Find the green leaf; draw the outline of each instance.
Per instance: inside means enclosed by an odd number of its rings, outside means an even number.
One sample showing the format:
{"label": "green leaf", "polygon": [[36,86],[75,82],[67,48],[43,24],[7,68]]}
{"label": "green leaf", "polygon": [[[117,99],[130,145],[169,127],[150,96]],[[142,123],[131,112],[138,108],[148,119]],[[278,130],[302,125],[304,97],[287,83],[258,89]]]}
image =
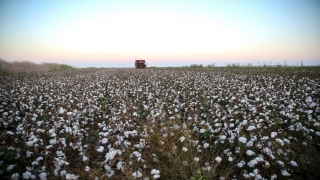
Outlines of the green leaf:
{"label": "green leaf", "polygon": [[201,169],[200,168],[196,170],[196,174],[201,175]]}
{"label": "green leaf", "polygon": [[15,151],[9,151],[5,153],[4,160],[9,162],[13,162],[11,161],[17,156],[17,152]]}

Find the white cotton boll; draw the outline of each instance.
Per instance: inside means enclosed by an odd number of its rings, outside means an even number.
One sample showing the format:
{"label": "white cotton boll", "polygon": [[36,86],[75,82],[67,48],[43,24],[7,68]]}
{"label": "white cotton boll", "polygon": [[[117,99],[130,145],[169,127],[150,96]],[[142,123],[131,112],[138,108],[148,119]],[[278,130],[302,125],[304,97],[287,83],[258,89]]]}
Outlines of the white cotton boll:
{"label": "white cotton boll", "polygon": [[289,140],[285,138],[284,139],[283,141],[288,144],[290,144],[290,140]]}
{"label": "white cotton boll", "polygon": [[228,159],[228,161],[232,162],[234,159],[230,156]]}
{"label": "white cotton boll", "polygon": [[274,175],[271,175],[270,180],[274,180],[277,179],[277,175],[276,174],[272,174]]}
{"label": "white cotton boll", "polygon": [[252,147],[254,143],[254,142],[250,140],[250,142],[249,140],[246,144],[247,147]]}
{"label": "white cotton boll", "polygon": [[241,124],[244,125],[245,125],[249,122],[247,120],[243,120]]}
{"label": "white cotton boll", "polygon": [[209,147],[209,144],[208,143],[204,143],[203,147],[205,148],[205,149]]}
{"label": "white cotton boll", "polygon": [[105,154],[106,162],[108,162],[110,160],[114,159],[114,158],[117,153],[117,151],[113,148],[112,147],[106,155]]}
{"label": "white cotton boll", "polygon": [[250,126],[245,130],[250,131],[252,131],[256,129],[256,127],[254,126]]}
{"label": "white cotton boll", "polygon": [[23,173],[23,179],[31,179],[32,174],[30,173],[32,172],[27,171]]}
{"label": "white cotton boll", "polygon": [[7,167],[7,171],[9,172],[16,166],[11,164]]}
{"label": "white cotton boll", "polygon": [[313,102],[312,98],[313,97],[309,96],[305,99],[305,102],[309,103]]}
{"label": "white cotton boll", "polygon": [[11,131],[7,131],[6,134],[13,135],[15,134]]}
{"label": "white cotton boll", "polygon": [[271,138],[275,138],[277,135],[277,133],[276,132],[272,132],[271,134]]}
{"label": "white cotton boll", "polygon": [[67,173],[66,170],[62,170],[61,172],[60,170],[60,176],[63,176],[61,177],[66,176]]}
{"label": "white cotton boll", "polygon": [[14,180],[18,180],[19,178],[19,174],[17,173],[15,173],[11,175],[11,179]]}
{"label": "white cotton boll", "polygon": [[43,172],[39,174],[39,178],[42,180],[47,180],[47,173],[45,172]]}
{"label": "white cotton boll", "polygon": [[251,150],[247,150],[246,153],[248,156],[251,156],[256,154]]}
{"label": "white cotton boll", "polygon": [[102,146],[101,146],[96,150],[99,152],[103,152],[104,151],[104,147]]}
{"label": "white cotton boll", "polygon": [[42,161],[43,160],[43,156],[42,158],[41,156],[37,158],[36,161]]}
{"label": "white cotton boll", "polygon": [[83,156],[82,159],[83,162],[85,162],[89,160],[90,159],[86,156]]}
{"label": "white cotton boll", "polygon": [[249,179],[251,177],[252,178],[256,176],[254,173],[249,173],[249,177],[250,175]]}
{"label": "white cotton boll", "polygon": [[108,139],[107,138],[103,138],[101,141],[102,144],[106,144],[108,141]]}
{"label": "white cotton boll", "polygon": [[181,149],[185,152],[189,151],[188,150],[188,148],[184,147]]}
{"label": "white cotton boll", "polygon": [[49,142],[51,145],[57,144],[57,142],[55,138],[54,139],[50,139]]}
{"label": "white cotton boll", "polygon": [[135,171],[137,172],[132,173],[132,177],[135,179],[140,178],[142,177],[142,173],[139,171]]}
{"label": "white cotton boll", "polygon": [[151,169],[151,175],[152,175],[154,179],[156,179],[160,178],[160,170],[153,169],[152,171]]}
{"label": "white cotton boll", "polygon": [[249,174],[245,173],[242,175],[245,179],[250,179],[251,178]]}
{"label": "white cotton boll", "polygon": [[238,167],[241,168],[246,164],[243,160],[238,163],[237,164]]}
{"label": "white cotton boll", "polygon": [[269,137],[268,136],[264,136],[260,139],[263,141],[269,140]]}
{"label": "white cotton boll", "polygon": [[305,141],[301,143],[305,146],[309,145],[307,143],[307,142],[306,143]]}
{"label": "white cotton boll", "polygon": [[63,114],[64,113],[64,109],[61,107],[59,110],[59,114]]}
{"label": "white cotton boll", "polygon": [[298,165],[295,161],[291,160],[290,163],[292,166],[297,167],[298,167]]}
{"label": "white cotton boll", "polygon": [[243,143],[246,143],[247,141],[248,140],[244,137],[239,137],[238,140]]}
{"label": "white cotton boll", "polygon": [[199,162],[199,158],[197,157],[195,157],[194,159],[194,163],[195,161],[196,163]]}
{"label": "white cotton boll", "polygon": [[180,137],[179,141],[180,140],[182,142],[184,142],[185,138],[184,136]]}
{"label": "white cotton boll", "polygon": [[29,146],[33,146],[34,142],[32,141],[28,141],[26,144]]}
{"label": "white cotton boll", "polygon": [[213,126],[216,127],[220,127],[222,124],[221,123],[217,123]]}
{"label": "white cotton boll", "polygon": [[61,151],[56,151],[56,155],[59,157],[65,156],[65,154]]}
{"label": "white cotton boll", "polygon": [[117,169],[122,171],[123,173],[124,171],[123,163],[124,164],[126,163],[119,161],[117,164]]}
{"label": "white cotton boll", "polygon": [[32,166],[37,166],[38,165],[38,161],[34,161],[30,164],[32,164]]}
{"label": "white cotton boll", "polygon": [[138,149],[142,148],[141,147],[141,145],[139,144],[135,144],[134,147]]}
{"label": "white cotton boll", "polygon": [[219,163],[223,160],[222,159],[221,157],[216,157],[215,160],[216,161]]}
{"label": "white cotton boll", "polygon": [[86,172],[89,172],[90,171],[90,167],[88,166],[86,166],[85,169]]}
{"label": "white cotton boll", "polygon": [[284,162],[283,162],[279,160],[275,162],[277,162],[277,164],[278,164],[282,167],[284,167]]}
{"label": "white cotton boll", "polygon": [[220,140],[225,140],[226,138],[225,134],[224,136],[223,134],[221,137],[220,135]]}
{"label": "white cotton boll", "polygon": [[280,144],[281,144],[282,147],[284,144],[284,142],[280,139],[277,138],[276,141]]}
{"label": "white cotton boll", "polygon": [[285,170],[280,171],[282,172],[282,176],[289,176],[292,175]]}
{"label": "white cotton boll", "polygon": [[66,174],[66,179],[69,180],[76,180],[80,177],[79,176],[72,174],[68,174],[70,173]]}
{"label": "white cotton boll", "polygon": [[204,129],[200,129],[200,132],[201,134],[206,132],[206,130]]}
{"label": "white cotton boll", "polygon": [[265,162],[264,167],[269,168],[270,167],[270,163],[266,161]]}
{"label": "white cotton boll", "polygon": [[254,159],[252,160],[248,163],[246,164],[250,167],[253,167],[257,164],[259,163]]}
{"label": "white cotton boll", "polygon": [[106,164],[105,163],[104,168],[106,171],[110,171],[111,169],[112,168],[108,165]]}

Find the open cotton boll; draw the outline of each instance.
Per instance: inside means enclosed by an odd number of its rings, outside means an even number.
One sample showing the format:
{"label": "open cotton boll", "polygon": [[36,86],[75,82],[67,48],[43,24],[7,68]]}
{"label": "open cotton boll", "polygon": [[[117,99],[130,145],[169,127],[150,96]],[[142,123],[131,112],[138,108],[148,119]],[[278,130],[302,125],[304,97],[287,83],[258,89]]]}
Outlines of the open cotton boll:
{"label": "open cotton boll", "polygon": [[277,135],[277,133],[276,132],[272,132],[271,134],[271,138],[275,138]]}
{"label": "open cotton boll", "polygon": [[101,141],[102,144],[106,144],[108,141],[108,139],[107,138],[103,138]]}
{"label": "open cotton boll", "polygon": [[86,156],[83,156],[82,159],[83,162],[85,162],[89,160],[90,159]]}
{"label": "open cotton boll", "polygon": [[11,179],[14,180],[19,180],[19,174],[18,173],[14,173],[11,175]]}
{"label": "open cotton boll", "polygon": [[188,148],[184,147],[181,149],[185,152],[189,151],[188,150]]}
{"label": "open cotton boll", "polygon": [[151,171],[151,175],[152,175],[154,179],[156,179],[160,178],[160,171],[155,169],[154,169],[152,170]]}
{"label": "open cotton boll", "polygon": [[135,179],[137,179],[142,177],[142,173],[139,171],[134,171],[136,172],[132,173],[132,177]]}
{"label": "open cotton boll", "polygon": [[243,161],[241,161],[238,163],[237,164],[238,167],[241,168],[246,164],[245,161],[241,160]]}
{"label": "open cotton boll", "polygon": [[68,174],[70,173],[66,174],[66,177],[64,177],[68,180],[76,180],[80,177],[74,174]]}
{"label": "open cotton boll", "polygon": [[283,170],[281,172],[283,177],[284,176],[290,176],[292,175],[285,170]]}
{"label": "open cotton boll", "polygon": [[185,138],[184,136],[180,137],[179,141],[180,140],[182,143],[185,139]]}
{"label": "open cotton boll", "polygon": [[250,126],[245,130],[250,131],[252,131],[256,129],[256,127],[254,126]]}
{"label": "open cotton boll", "polygon": [[243,143],[246,143],[247,141],[248,140],[244,137],[239,137],[238,140]]}
{"label": "open cotton boll", "polygon": [[7,167],[7,171],[10,172],[16,165],[11,164]]}
{"label": "open cotton boll", "polygon": [[279,160],[275,162],[277,162],[277,164],[278,164],[282,167],[284,167],[284,162],[283,162]]}
{"label": "open cotton boll", "polygon": [[254,159],[252,160],[246,164],[250,167],[253,167],[257,164],[259,163]]}
{"label": "open cotton boll", "polygon": [[234,159],[230,156],[229,158],[228,156],[228,161],[232,162]]}
{"label": "open cotton boll", "polygon": [[96,150],[99,152],[103,152],[104,151],[104,147],[102,146],[101,146]]}
{"label": "open cotton boll", "polygon": [[280,139],[277,138],[276,141],[280,144],[281,144],[282,147],[284,144],[284,142]]}
{"label": "open cotton boll", "polygon": [[246,153],[248,156],[251,156],[256,154],[251,150],[247,150]]}
{"label": "open cotton boll", "polygon": [[108,162],[110,160],[114,159],[114,158],[117,153],[117,151],[113,148],[111,148],[107,154],[106,152],[105,159],[106,157],[106,162]]}
{"label": "open cotton boll", "polygon": [[27,171],[23,173],[23,178],[26,179],[36,179],[36,176],[31,173],[32,172]]}
{"label": "open cotton boll", "polygon": [[47,173],[45,172],[43,172],[39,174],[39,178],[42,180],[47,180]]}
{"label": "open cotton boll", "polygon": [[298,167],[298,165],[295,161],[291,160],[290,163],[292,166],[297,167]]}
{"label": "open cotton boll", "polygon": [[223,160],[222,159],[221,157],[216,157],[215,160],[216,161],[219,163]]}
{"label": "open cotton boll", "polygon": [[226,139],[226,137],[227,136],[223,135],[219,137],[221,139],[219,140],[223,140],[222,141]]}

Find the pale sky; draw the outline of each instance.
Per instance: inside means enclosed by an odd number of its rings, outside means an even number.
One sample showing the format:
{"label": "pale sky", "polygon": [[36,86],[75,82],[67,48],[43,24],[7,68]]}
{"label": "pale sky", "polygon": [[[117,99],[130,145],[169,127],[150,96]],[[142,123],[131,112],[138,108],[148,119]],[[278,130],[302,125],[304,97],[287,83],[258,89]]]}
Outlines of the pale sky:
{"label": "pale sky", "polygon": [[54,1],[28,0],[0,0],[0,58],[9,61],[29,60],[37,63],[44,62],[53,62],[67,64],[79,67],[132,67],[135,59],[145,59],[149,66],[180,66],[194,64],[207,64],[226,65],[227,63],[282,64],[287,60],[289,65],[296,64],[302,62],[306,65],[320,65],[320,0],[314,0],[174,0],[80,0],[58,0]]}

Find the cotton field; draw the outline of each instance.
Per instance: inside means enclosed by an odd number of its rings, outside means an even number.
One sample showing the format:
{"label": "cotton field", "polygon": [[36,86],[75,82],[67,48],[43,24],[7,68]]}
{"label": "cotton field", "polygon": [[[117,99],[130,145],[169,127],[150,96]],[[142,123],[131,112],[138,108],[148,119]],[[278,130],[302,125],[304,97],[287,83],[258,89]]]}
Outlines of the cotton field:
{"label": "cotton field", "polygon": [[0,179],[183,179],[320,179],[320,71],[310,70],[255,69],[201,68],[197,69],[187,68],[165,68],[141,70],[131,69],[114,69],[82,70],[63,72],[50,72],[5,76],[0,76]]}

